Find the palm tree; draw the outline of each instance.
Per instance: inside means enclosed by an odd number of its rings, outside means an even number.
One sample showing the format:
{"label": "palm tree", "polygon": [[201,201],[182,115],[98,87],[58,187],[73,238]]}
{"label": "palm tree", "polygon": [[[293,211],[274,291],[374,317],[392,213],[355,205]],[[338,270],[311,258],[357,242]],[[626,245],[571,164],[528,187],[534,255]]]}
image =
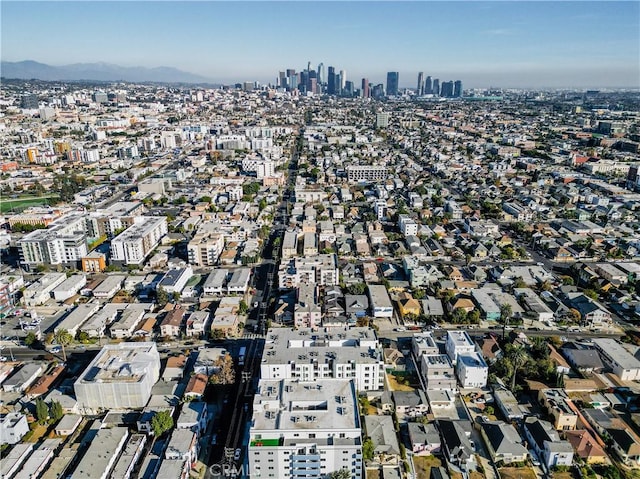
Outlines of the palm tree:
{"label": "palm tree", "polygon": [[55,332],[54,337],[55,341],[61,346],[63,355],[63,361],[67,361],[65,347],[70,344],[74,337],[65,329],[60,329]]}
{"label": "palm tree", "polygon": [[504,302],[500,307],[500,319],[503,326],[502,339],[504,342],[506,332],[506,328],[512,316],[512,306]]}
{"label": "palm tree", "polygon": [[524,365],[528,357],[528,355],[525,349],[521,344],[517,344],[512,346],[508,352],[508,356],[511,361],[513,365],[513,372],[511,384],[511,390],[514,391],[516,382],[516,378],[518,369]]}

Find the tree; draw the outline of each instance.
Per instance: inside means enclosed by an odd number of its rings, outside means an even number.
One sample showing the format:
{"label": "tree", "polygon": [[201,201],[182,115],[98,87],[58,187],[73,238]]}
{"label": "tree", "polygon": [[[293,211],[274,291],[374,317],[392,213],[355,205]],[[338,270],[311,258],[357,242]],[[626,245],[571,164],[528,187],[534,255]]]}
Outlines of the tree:
{"label": "tree", "polygon": [[351,479],[351,473],[347,468],[343,468],[341,469],[333,472],[329,474],[329,479]]}
{"label": "tree", "polygon": [[511,380],[511,391],[515,391],[516,380],[518,369],[522,367],[526,362],[528,358],[528,354],[522,345],[510,345],[507,352],[508,357],[511,361],[513,365],[513,374]]}
{"label": "tree", "polygon": [[172,429],[174,424],[173,418],[168,410],[163,410],[156,413],[153,417],[151,422],[151,426],[154,434],[157,437],[161,436],[164,433]]}
{"label": "tree", "polygon": [[591,289],[585,289],[583,293],[584,293],[584,295],[593,300],[598,300],[598,294],[595,290]]}
{"label": "tree", "polygon": [[527,285],[525,281],[524,281],[522,277],[519,277],[515,278],[513,285],[514,288],[523,288],[527,287]]}
{"label": "tree", "polygon": [[163,287],[159,287],[156,294],[156,300],[159,306],[163,307],[167,304],[169,300],[169,296],[167,292]]}
{"label": "tree", "polygon": [[249,308],[248,307],[247,303],[243,300],[241,300],[239,304],[238,313],[242,315],[246,314],[247,313]]}
{"label": "tree", "polygon": [[49,415],[51,419],[52,422],[58,422],[64,415],[63,409],[59,401],[53,401],[50,403],[49,410]]}
{"label": "tree", "polygon": [[35,345],[38,341],[37,335],[32,331],[30,331],[26,336],[24,340],[25,346],[26,344],[29,348]]}
{"label": "tree", "polygon": [[218,358],[214,363],[214,366],[218,371],[211,376],[210,381],[213,384],[220,384],[224,385],[233,384],[235,381],[235,372],[233,360],[230,354],[227,353],[223,356]]}
{"label": "tree", "polygon": [[373,443],[371,439],[367,438],[364,442],[362,448],[363,453],[363,457],[365,461],[369,461],[373,459],[375,448]]}
{"label": "tree", "polygon": [[61,346],[63,355],[63,361],[67,361],[66,352],[66,347],[73,341],[73,336],[65,329],[58,329],[54,334],[54,338],[57,343]]}
{"label": "tree", "polygon": [[47,422],[49,415],[49,409],[45,401],[41,398],[37,398],[35,403],[36,413],[36,418],[39,424],[44,424]]}
{"label": "tree", "polygon": [[452,316],[452,322],[455,324],[460,324],[465,323],[465,322],[467,318],[467,312],[465,309],[461,308],[457,308],[453,311]]}
{"label": "tree", "polygon": [[512,316],[512,309],[511,305],[505,303],[500,306],[500,319],[503,326],[503,330],[502,339],[504,340],[506,332],[506,328]]}
{"label": "tree", "polygon": [[366,287],[365,283],[356,283],[348,286],[347,289],[348,293],[354,295],[362,295],[365,291]]}
{"label": "tree", "polygon": [[476,308],[469,313],[467,315],[467,321],[471,324],[479,324],[480,320],[480,313]]}

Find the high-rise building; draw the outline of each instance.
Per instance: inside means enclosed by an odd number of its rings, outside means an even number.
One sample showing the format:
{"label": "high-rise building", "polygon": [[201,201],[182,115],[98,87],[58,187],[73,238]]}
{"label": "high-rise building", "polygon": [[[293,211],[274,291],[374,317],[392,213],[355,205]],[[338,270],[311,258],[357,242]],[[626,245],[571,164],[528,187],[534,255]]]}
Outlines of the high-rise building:
{"label": "high-rise building", "polygon": [[362,98],[369,98],[370,96],[370,92],[369,81],[367,78],[363,78],[362,81],[361,90]]}
{"label": "high-rise building", "polygon": [[384,85],[382,84],[376,84],[371,91],[371,96],[374,98],[378,99],[383,97],[384,95]]}
{"label": "high-rise building", "polygon": [[344,90],[346,87],[346,79],[347,77],[346,70],[340,70],[340,90]]}
{"label": "high-rise building", "polygon": [[453,96],[456,97],[462,97],[463,92],[462,81],[460,80],[456,80],[454,84],[454,89]]}
{"label": "high-rise building", "polygon": [[433,87],[432,80],[431,76],[427,76],[425,81],[424,90],[424,94],[431,94],[432,92]]}
{"label": "high-rise building", "polygon": [[345,84],[344,93],[348,96],[352,97],[354,95],[355,89],[354,85],[352,81],[346,81]]}
{"label": "high-rise building", "polygon": [[287,69],[286,72],[287,77],[291,77],[292,75],[296,75],[296,70],[294,69]]}
{"label": "high-rise building", "polygon": [[339,73],[335,75],[335,92],[338,96],[339,95],[342,93],[342,77],[340,73]]}
{"label": "high-rise building", "polygon": [[317,81],[319,85],[323,85],[326,81],[324,64],[320,63],[318,66],[317,71]]}
{"label": "high-rise building", "polygon": [[288,76],[288,90],[292,91],[293,90],[297,89],[298,85],[298,78],[294,71],[293,75]]}
{"label": "high-rise building", "polygon": [[432,92],[434,96],[440,96],[440,82],[437,78],[433,80],[433,83]]}
{"label": "high-rise building", "polygon": [[284,88],[287,86],[287,79],[286,74],[284,71],[280,71],[282,72],[279,72],[278,81],[278,86]]}
{"label": "high-rise building", "polygon": [[337,87],[336,82],[336,78],[335,69],[333,66],[329,66],[328,68],[327,89],[327,93],[331,95],[336,94]]}
{"label": "high-rise building", "polygon": [[21,99],[21,108],[26,109],[38,109],[39,107],[39,100],[38,95],[34,94],[25,94]]}
{"label": "high-rise building", "polygon": [[394,96],[398,94],[398,90],[399,74],[398,72],[387,72],[387,81],[386,88],[388,96]]}
{"label": "high-rise building", "polygon": [[454,86],[453,81],[446,81],[448,82],[443,82],[441,86],[441,92],[440,96],[444,97],[449,98],[453,97],[453,90]]}
{"label": "high-rise building", "polygon": [[420,96],[424,94],[424,73],[419,71],[418,76],[416,94]]}

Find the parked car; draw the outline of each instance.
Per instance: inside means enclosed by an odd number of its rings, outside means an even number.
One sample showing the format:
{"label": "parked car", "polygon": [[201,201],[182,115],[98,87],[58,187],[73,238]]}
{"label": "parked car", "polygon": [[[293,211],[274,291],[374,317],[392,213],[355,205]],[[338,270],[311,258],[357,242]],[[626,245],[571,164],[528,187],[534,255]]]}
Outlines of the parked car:
{"label": "parked car", "polygon": [[239,448],[237,448],[234,453],[234,460],[237,461],[240,459],[241,451],[241,449]]}

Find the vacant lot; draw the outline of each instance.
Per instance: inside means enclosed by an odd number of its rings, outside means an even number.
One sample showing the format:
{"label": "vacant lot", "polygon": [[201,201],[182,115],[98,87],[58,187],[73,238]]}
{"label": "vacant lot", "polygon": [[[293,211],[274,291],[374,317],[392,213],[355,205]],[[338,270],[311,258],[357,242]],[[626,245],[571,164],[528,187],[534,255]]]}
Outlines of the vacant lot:
{"label": "vacant lot", "polygon": [[430,479],[430,471],[432,467],[440,467],[442,464],[439,458],[432,456],[415,456],[413,457],[416,473],[416,479]]}
{"label": "vacant lot", "polygon": [[[503,479],[538,479],[535,473],[531,467],[504,467],[499,469],[500,474]],[[557,473],[554,473],[554,478],[556,478]]]}
{"label": "vacant lot", "polygon": [[400,391],[412,391],[415,389],[414,388],[408,385],[403,384],[399,383],[395,376],[390,374],[387,374],[387,376],[391,390]]}

